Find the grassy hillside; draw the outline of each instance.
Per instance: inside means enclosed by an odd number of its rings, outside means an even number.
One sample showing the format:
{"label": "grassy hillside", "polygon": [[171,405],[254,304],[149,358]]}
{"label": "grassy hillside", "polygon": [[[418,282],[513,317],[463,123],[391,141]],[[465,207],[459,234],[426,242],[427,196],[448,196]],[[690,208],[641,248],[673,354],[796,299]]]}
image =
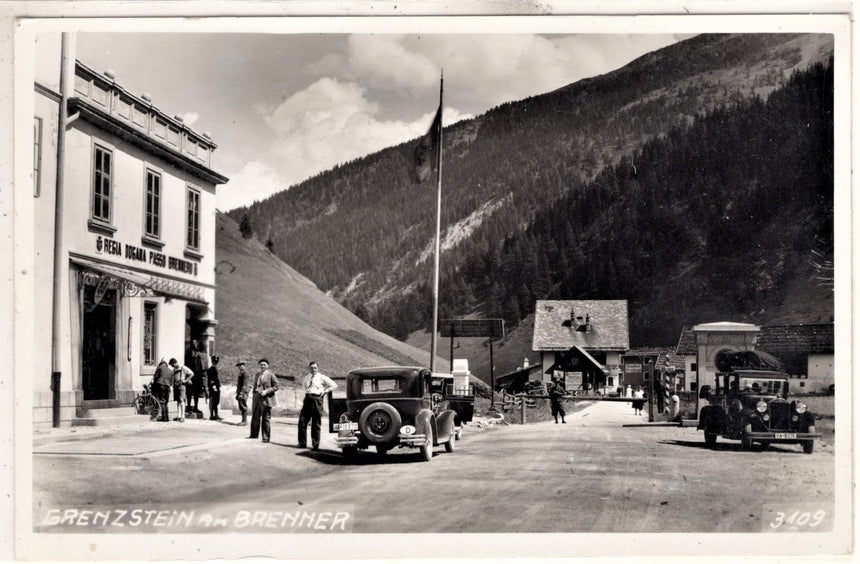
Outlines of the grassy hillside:
{"label": "grassy hillside", "polygon": [[235,376],[234,362],[240,358],[253,363],[266,356],[278,374],[297,376],[305,373],[309,361],[318,360],[322,372],[331,376],[344,376],[349,370],[359,367],[386,365],[429,365],[429,354],[376,331],[323,293],[310,281],[277,258],[255,239],[243,239],[238,224],[224,214],[217,215],[217,280],[216,311],[219,322],[216,344],[224,378],[231,382]]}

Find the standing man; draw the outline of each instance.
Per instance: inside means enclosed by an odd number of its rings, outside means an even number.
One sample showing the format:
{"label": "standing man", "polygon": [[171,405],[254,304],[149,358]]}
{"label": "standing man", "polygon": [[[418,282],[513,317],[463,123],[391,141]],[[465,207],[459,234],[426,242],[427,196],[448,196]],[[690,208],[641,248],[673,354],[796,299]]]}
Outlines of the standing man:
{"label": "standing man", "polygon": [[[199,409],[199,399],[202,395],[207,394],[205,379],[208,366],[208,358],[205,352],[205,343],[198,343],[195,350],[191,352],[191,364],[189,366],[192,370],[194,375],[190,387],[187,400],[187,407],[188,411],[196,415],[202,413]],[[196,339],[191,342],[197,343]]]}
{"label": "standing man", "polygon": [[566,423],[564,418],[566,414],[562,405],[561,398],[567,393],[563,384],[562,384],[557,376],[553,375],[551,379],[552,381],[548,391],[551,404],[551,411],[557,425],[558,423],[558,417],[560,414],[562,423]]}
{"label": "standing man", "polygon": [[327,392],[337,388],[337,384],[327,376],[319,372],[317,361],[309,362],[310,373],[306,375],[303,381],[303,388],[305,395],[298,423],[298,448],[307,448],[307,424],[311,423],[312,450],[318,450],[321,436],[321,424],[324,396]]}
{"label": "standing man", "polygon": [[152,385],[152,394],[158,402],[159,408],[159,421],[169,421],[169,407],[168,409],[170,389],[172,384],[173,374],[171,369],[163,357],[159,363],[153,376]]}
{"label": "standing man", "polygon": [[217,366],[220,360],[218,356],[211,356],[211,366],[206,370],[206,376],[208,391],[208,402],[210,414],[210,420],[222,420],[218,413],[218,409],[220,401],[220,380]]}
{"label": "standing man", "polygon": [[173,371],[173,379],[172,379],[174,395],[174,400],[177,405],[177,417],[173,419],[180,422],[184,422],[186,394],[186,386],[190,383],[193,376],[193,371],[184,365],[180,365],[175,358],[171,358],[169,364]]}
{"label": "standing man", "polygon": [[275,393],[278,389],[277,379],[273,372],[268,369],[269,364],[266,358],[259,360],[260,370],[256,375],[253,390],[253,398],[251,426],[249,438],[256,439],[262,427],[262,442],[266,443],[270,442],[271,424],[271,407],[276,404]]}
{"label": "standing man", "polygon": [[240,425],[247,425],[247,400],[250,389],[249,375],[246,370],[245,362],[240,360],[235,366],[239,369],[239,373],[237,377],[236,396],[237,404],[241,414],[241,420]]}

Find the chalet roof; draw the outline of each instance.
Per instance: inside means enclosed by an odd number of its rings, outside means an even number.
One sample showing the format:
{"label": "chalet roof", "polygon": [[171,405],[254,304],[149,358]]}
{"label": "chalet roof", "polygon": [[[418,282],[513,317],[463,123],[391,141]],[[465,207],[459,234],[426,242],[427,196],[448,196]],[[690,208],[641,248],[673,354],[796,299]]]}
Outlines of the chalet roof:
{"label": "chalet roof", "polygon": [[790,325],[763,326],[757,337],[756,349],[765,351],[775,356],[784,362],[787,371],[792,374],[806,373],[808,354],[834,354],[834,324]]}
{"label": "chalet roof", "polygon": [[762,326],[757,338],[757,347],[763,348],[775,355],[780,350],[800,348],[809,354],[826,354],[834,352],[834,323],[827,324]]}
{"label": "chalet roof", "polygon": [[540,362],[511,372],[495,378],[495,386],[496,390],[505,389],[509,391],[521,391],[528,380],[533,373],[539,373],[542,366]]}
{"label": "chalet roof", "polygon": [[[589,351],[614,351],[623,352],[629,349],[629,330],[627,300],[539,300],[536,304],[532,351],[566,351],[576,346]],[[588,318],[589,330],[580,332],[571,320],[572,314],[577,317]]]}
{"label": "chalet roof", "polygon": [[675,349],[676,354],[683,355],[693,355],[697,354],[696,336],[691,326],[684,326],[681,331],[678,343]]}

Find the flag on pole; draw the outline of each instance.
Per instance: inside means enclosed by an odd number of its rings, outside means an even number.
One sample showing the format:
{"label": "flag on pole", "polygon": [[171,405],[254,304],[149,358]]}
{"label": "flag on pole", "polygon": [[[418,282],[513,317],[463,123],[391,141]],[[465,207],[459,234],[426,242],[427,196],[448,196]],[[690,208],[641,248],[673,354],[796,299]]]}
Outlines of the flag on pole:
{"label": "flag on pole", "polygon": [[434,157],[439,144],[439,131],[441,127],[441,117],[442,111],[441,104],[436,113],[431,126],[427,133],[420,139],[414,150],[413,182],[418,183],[422,183],[427,179],[435,168],[435,161]]}

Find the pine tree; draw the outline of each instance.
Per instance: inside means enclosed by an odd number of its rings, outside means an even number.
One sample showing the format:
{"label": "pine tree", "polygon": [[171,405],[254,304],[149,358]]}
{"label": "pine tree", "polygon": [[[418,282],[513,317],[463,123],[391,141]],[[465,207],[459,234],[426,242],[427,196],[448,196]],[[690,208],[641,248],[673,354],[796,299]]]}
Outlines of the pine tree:
{"label": "pine tree", "polygon": [[250,239],[253,235],[253,227],[250,220],[248,213],[244,214],[240,223],[239,228],[243,238]]}

